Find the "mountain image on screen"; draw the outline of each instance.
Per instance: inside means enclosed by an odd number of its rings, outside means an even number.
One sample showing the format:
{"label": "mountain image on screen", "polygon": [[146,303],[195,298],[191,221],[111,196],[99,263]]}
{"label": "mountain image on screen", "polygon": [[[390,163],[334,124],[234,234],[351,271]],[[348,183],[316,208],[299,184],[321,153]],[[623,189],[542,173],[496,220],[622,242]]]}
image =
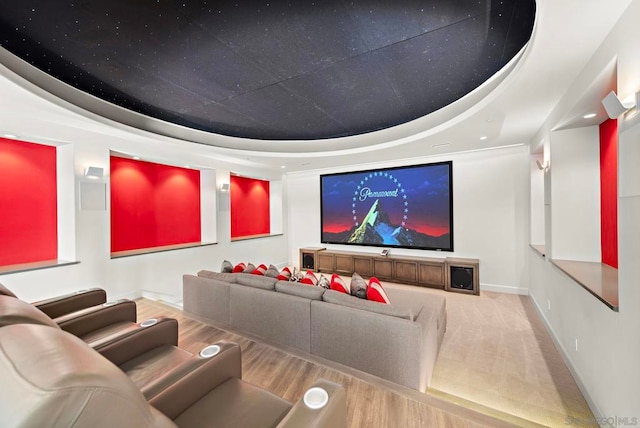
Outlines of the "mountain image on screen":
{"label": "mountain image on screen", "polygon": [[395,225],[391,224],[390,217],[384,209],[379,199],[376,199],[362,222],[359,226],[354,226],[351,230],[340,233],[332,234],[335,242],[346,242],[352,244],[385,245],[398,246],[408,246],[442,248],[448,248],[450,238],[448,233],[441,236],[433,236],[402,227],[401,225]]}

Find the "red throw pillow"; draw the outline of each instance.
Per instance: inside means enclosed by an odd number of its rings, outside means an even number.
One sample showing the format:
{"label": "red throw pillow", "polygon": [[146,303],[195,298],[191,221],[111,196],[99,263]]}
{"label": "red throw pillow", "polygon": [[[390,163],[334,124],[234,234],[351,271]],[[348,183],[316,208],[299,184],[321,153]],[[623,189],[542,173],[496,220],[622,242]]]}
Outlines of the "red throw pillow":
{"label": "red throw pillow", "polygon": [[277,277],[278,281],[279,280],[289,281],[291,277],[291,272],[288,267],[284,267],[286,268],[283,268],[279,275]]}
{"label": "red throw pillow", "polygon": [[387,304],[390,304],[390,301],[380,282],[376,277],[372,277],[369,281],[367,289],[367,299],[369,300]]}
{"label": "red throw pillow", "polygon": [[350,294],[350,286],[346,284],[342,278],[337,274],[333,274],[331,278],[330,285],[330,289],[333,290],[344,293],[349,294]]}
{"label": "red throw pillow", "polygon": [[312,271],[308,270],[303,278],[300,282],[301,283],[315,286],[316,285],[317,285],[318,280]]}
{"label": "red throw pillow", "polygon": [[232,273],[242,273],[246,267],[244,263],[243,264],[242,262],[238,264],[233,268]]}
{"label": "red throw pillow", "polygon": [[257,275],[264,276],[265,272],[267,271],[267,267],[263,264],[260,264],[252,273],[252,274]]}

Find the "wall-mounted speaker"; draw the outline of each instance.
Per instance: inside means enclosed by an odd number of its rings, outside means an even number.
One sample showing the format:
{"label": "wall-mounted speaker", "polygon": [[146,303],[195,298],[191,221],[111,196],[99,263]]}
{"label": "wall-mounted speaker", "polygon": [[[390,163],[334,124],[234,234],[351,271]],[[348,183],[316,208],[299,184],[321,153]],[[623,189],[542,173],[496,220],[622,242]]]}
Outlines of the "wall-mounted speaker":
{"label": "wall-mounted speaker", "polygon": [[610,119],[616,119],[624,113],[631,108],[635,106],[635,103],[631,102],[623,103],[614,91],[612,91],[602,100],[602,104]]}
{"label": "wall-mounted speaker", "polygon": [[300,270],[309,270],[316,271],[318,266],[318,252],[324,250],[324,247],[309,247],[300,249]]}
{"label": "wall-mounted speaker", "polygon": [[445,290],[455,292],[479,295],[479,262],[474,259],[464,259],[446,258],[446,279]]}

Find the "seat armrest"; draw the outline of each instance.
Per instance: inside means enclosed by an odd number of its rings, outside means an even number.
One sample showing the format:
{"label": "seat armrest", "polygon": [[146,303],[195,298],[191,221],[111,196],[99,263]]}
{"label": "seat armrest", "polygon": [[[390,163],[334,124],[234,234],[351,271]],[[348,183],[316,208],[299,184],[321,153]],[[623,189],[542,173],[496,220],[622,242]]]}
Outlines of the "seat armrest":
{"label": "seat armrest", "polygon": [[106,294],[105,290],[98,288],[91,288],[93,289],[83,290],[77,292],[43,300],[31,303],[51,318],[57,318],[67,314],[94,306],[102,304],[106,302]]}
{"label": "seat armrest", "polygon": [[215,356],[208,358],[204,358],[197,354],[173,370],[159,377],[145,389],[145,394],[149,403],[170,418],[174,419],[192,405],[212,390],[230,378],[234,377],[241,378],[241,351],[238,344],[229,342],[219,342],[215,344],[220,346],[220,352]]}
{"label": "seat armrest", "polygon": [[128,321],[129,322],[136,323],[136,304],[132,301],[123,299],[115,302],[110,302],[71,313],[54,319],[60,328],[76,336],[80,336],[118,322]]}
{"label": "seat armrest", "polygon": [[113,363],[118,366],[146,352],[162,345],[177,346],[178,342],[178,323],[175,319],[163,316],[152,318],[157,321],[150,326],[145,326],[145,322],[134,324],[126,328],[112,334],[99,339],[90,343],[91,347]]}
{"label": "seat armrest", "polygon": [[307,406],[304,402],[304,396],[297,401],[292,408],[276,427],[281,428],[311,427],[318,428],[343,428],[347,426],[346,392],[342,386],[321,378],[316,381],[312,387],[318,387],[324,389],[328,394],[328,403],[319,409],[313,409]]}

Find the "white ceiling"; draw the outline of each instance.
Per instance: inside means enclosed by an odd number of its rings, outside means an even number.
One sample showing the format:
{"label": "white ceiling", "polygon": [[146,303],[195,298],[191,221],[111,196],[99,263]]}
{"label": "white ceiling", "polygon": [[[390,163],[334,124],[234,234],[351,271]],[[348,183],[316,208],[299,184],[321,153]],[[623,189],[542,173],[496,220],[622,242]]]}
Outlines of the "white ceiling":
{"label": "white ceiling", "polygon": [[[321,144],[299,144],[285,141],[270,145],[269,152],[262,151],[266,144],[256,141],[208,134],[209,142],[220,148],[207,148],[208,155],[229,164],[262,166],[274,170],[295,171],[313,168],[396,160],[530,143],[560,99],[631,2],[627,0],[604,2],[600,0],[537,0],[536,23],[531,41],[503,71],[475,91],[449,106],[429,115],[406,124],[369,134],[332,140],[323,140]],[[3,89],[4,107],[0,127],[0,134],[18,134],[29,127],[29,120],[35,113],[42,120],[52,123],[63,123],[68,127],[95,131],[106,128],[124,138],[149,138],[149,133],[112,122],[56,99],[8,71],[21,61],[12,59],[6,52],[0,54],[0,61],[9,68],[0,67],[0,85]],[[567,127],[580,126],[582,115],[593,111],[599,115],[582,126],[601,122],[606,118],[599,102],[601,95],[611,90],[615,80],[615,66],[603,71],[598,81],[585,90],[585,96],[574,105],[557,126]],[[12,92],[4,89],[16,83],[39,97],[24,97],[23,90],[16,90],[12,100]],[[154,140],[180,145],[180,140],[153,135]],[[33,69],[29,75],[20,74],[35,82],[42,77]],[[162,135],[162,128],[169,125],[156,121],[155,125]],[[190,133],[198,131],[184,129],[184,139],[189,141]],[[42,99],[53,100],[56,105]]]}

